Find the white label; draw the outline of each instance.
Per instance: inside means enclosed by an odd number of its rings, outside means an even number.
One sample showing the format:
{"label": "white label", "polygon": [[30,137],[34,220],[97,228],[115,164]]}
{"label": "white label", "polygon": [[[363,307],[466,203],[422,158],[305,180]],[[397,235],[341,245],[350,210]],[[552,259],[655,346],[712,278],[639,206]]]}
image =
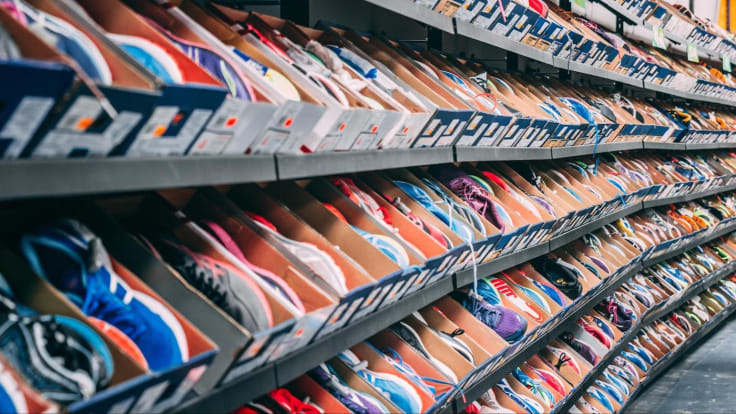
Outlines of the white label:
{"label": "white label", "polygon": [[0,138],[9,139],[13,139],[4,154],[4,158],[14,158],[18,157],[27,143],[32,137],[54,104],[53,98],[37,97],[29,96],[22,99],[14,112],[7,121],[0,132]]}
{"label": "white label", "polygon": [[85,131],[100,114],[102,111],[102,106],[98,100],[89,96],[80,96],[75,101],[68,109],[56,126],[59,129],[64,129],[72,131]]}

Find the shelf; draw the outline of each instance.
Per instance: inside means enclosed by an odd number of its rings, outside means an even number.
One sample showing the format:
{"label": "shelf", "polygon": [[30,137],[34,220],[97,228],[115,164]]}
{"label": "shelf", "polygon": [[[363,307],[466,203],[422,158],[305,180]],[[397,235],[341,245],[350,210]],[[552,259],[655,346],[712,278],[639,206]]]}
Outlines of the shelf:
{"label": "shelf", "polygon": [[555,250],[587,234],[619,219],[642,210],[642,203],[635,203],[615,213],[608,215],[578,228],[574,230],[558,236],[549,241],[551,251]]}
{"label": "shelf", "polygon": [[191,399],[177,409],[177,413],[213,413],[232,412],[246,403],[268,392],[277,387],[285,385],[299,376],[350,347],[366,339],[407,316],[412,312],[428,305],[453,291],[453,277],[447,277],[428,287],[423,288],[392,305],[351,323],[346,327],[328,335],[273,364],[260,368],[202,396]]}
{"label": "shelf", "polygon": [[[526,262],[549,252],[549,248],[548,243],[543,243],[535,246],[530,247],[518,252],[500,257],[487,263],[478,265],[477,270],[478,277],[481,278],[493,275],[510,268]],[[456,287],[462,287],[473,283],[473,269],[466,269],[459,272],[455,275]]]}
{"label": "shelf", "polygon": [[492,161],[532,160],[547,160],[552,159],[552,153],[551,148],[541,147],[543,148],[517,147],[485,147],[480,146],[476,147],[455,147],[455,159],[459,162]]}
{"label": "shelf", "polygon": [[687,150],[700,150],[717,149],[724,148],[722,143],[695,143],[689,144],[690,143],[686,144]]}
{"label": "shelf", "polygon": [[629,330],[614,347],[609,350],[609,351],[589,373],[561,403],[555,407],[554,413],[565,413],[580,399],[582,395],[594,381],[598,379],[611,362],[640,331],[643,327],[647,326],[657,319],[677,309],[688,300],[702,292],[710,286],[725,276],[736,267],[736,262],[732,262],[715,271],[701,283],[697,282],[679,299],[669,302],[657,309],[654,308],[647,312],[637,325]]}
{"label": "shelf", "polygon": [[552,159],[558,159],[596,154],[602,153],[631,150],[638,150],[643,148],[642,141],[636,142],[619,142],[599,144],[597,148],[593,145],[584,145],[565,147],[556,147],[552,148]]}
{"label": "shelf", "polygon": [[650,142],[647,141],[643,142],[643,149],[654,150],[668,150],[683,151],[687,150],[686,144],[682,143],[658,142]]}
{"label": "shelf", "polygon": [[[574,305],[575,309],[571,311],[553,327],[547,330],[541,335],[527,345],[515,351],[513,355],[506,360],[502,366],[495,369],[492,374],[482,379],[467,390],[454,401],[453,412],[461,412],[465,406],[479,397],[514,369],[521,363],[540,351],[551,339],[555,338],[575,323],[577,319],[644,267],[652,265],[648,263],[636,263],[628,270],[619,274],[614,281],[609,281],[606,287],[579,301]],[[736,224],[732,223],[710,235],[691,242],[670,252],[667,257],[662,257],[655,259],[655,263],[685,252],[695,245],[705,243],[736,228]],[[703,283],[698,283],[691,293],[696,294],[703,291],[697,291],[697,286],[703,286],[703,290],[736,268],[736,260],[717,270]],[[555,412],[567,412],[559,409]],[[709,280],[711,284],[705,285]],[[581,389],[587,389],[586,385]],[[597,379],[597,375],[592,379]],[[609,356],[613,354],[609,352]]]}
{"label": "shelf", "polygon": [[644,88],[643,81],[617,72],[599,68],[574,61],[570,61],[569,64],[568,70],[578,73],[593,76],[604,79],[606,79],[639,88]]}
{"label": "shelf", "polygon": [[381,170],[395,168],[430,165],[435,164],[449,163],[454,162],[453,147],[439,147],[435,148],[418,148],[396,149],[365,151],[327,152],[302,155],[277,155],[276,160],[279,179],[284,180],[329,175]]}
{"label": "shelf", "polygon": [[489,30],[482,28],[461,20],[455,20],[456,26],[457,34],[520,55],[549,65],[554,66],[553,55],[549,52],[544,51],[528,45],[513,40],[507,37],[495,34]]}
{"label": "shelf", "polygon": [[266,181],[274,181],[277,177],[273,156],[189,156],[148,159],[124,158],[9,160],[0,162],[0,200],[57,196],[79,195],[97,193],[148,190],[179,187],[227,184]]}
{"label": "shelf", "polygon": [[442,15],[434,11],[427,7],[419,5],[409,0],[363,0],[369,3],[412,19],[418,22],[441,30],[454,35],[453,18]]}
{"label": "shelf", "polygon": [[528,360],[532,356],[540,351],[553,339],[557,337],[568,329],[595,304],[599,302],[627,280],[641,270],[641,266],[636,264],[626,272],[619,274],[615,281],[611,282],[610,286],[578,301],[574,310],[570,310],[566,317],[560,321],[552,328],[546,329],[544,333],[536,337],[534,341],[517,349],[511,357],[507,357],[503,365],[493,370],[492,374],[477,382],[467,390],[462,393],[453,403],[452,411],[456,413],[462,412],[465,406],[476,400],[523,362]]}

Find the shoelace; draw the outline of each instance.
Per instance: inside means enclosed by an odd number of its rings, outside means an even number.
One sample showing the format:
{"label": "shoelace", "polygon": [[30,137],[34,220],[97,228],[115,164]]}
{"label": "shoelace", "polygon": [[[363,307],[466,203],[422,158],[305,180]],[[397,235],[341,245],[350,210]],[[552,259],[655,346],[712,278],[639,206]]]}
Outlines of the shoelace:
{"label": "shoelace", "polygon": [[439,197],[442,199],[441,204],[446,204],[448,207],[448,215],[452,218],[453,212],[473,226],[474,229],[480,233],[483,237],[487,236],[485,227],[477,213],[472,208],[458,204],[441,189],[436,183],[431,180],[426,178],[422,178],[422,182],[429,188]]}
{"label": "shoelace", "polygon": [[278,388],[268,393],[269,397],[290,413],[297,414],[322,414],[325,412],[310,402],[308,396],[304,401],[297,398],[286,389],[282,388]]}
{"label": "shoelace", "polygon": [[[137,323],[135,316],[122,301],[113,295],[104,287],[99,285],[98,283],[92,282],[86,288],[92,291],[88,293],[86,300],[81,309],[86,315],[92,316],[114,325],[135,342],[141,335],[145,333],[147,328],[142,324]],[[94,292],[102,291],[98,294]]]}

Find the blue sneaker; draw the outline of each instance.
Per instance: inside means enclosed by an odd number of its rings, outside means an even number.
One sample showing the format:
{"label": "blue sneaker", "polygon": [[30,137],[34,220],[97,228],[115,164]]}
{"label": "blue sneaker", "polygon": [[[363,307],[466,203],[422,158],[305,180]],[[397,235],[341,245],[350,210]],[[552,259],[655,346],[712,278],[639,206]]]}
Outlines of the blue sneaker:
{"label": "blue sneaker", "polygon": [[625,402],[623,394],[614,386],[604,381],[599,380],[595,380],[595,384],[619,404],[623,404]]}
{"label": "blue sneaker", "polygon": [[591,387],[587,390],[588,393],[602,405],[603,405],[607,412],[611,413],[615,412],[614,408],[611,402],[601,390],[595,387]]}
{"label": "blue sneaker", "polygon": [[418,413],[422,412],[422,405],[420,396],[414,388],[405,380],[393,374],[373,371],[367,368],[367,361],[361,361],[351,350],[346,350],[339,355],[340,359],[353,369],[357,374],[374,387],[405,413]]}
{"label": "blue sneaker", "polygon": [[114,271],[109,257],[100,239],[79,222],[70,219],[57,221],[53,224],[23,236],[21,240],[21,250],[34,271],[64,293],[85,315],[102,320],[116,327],[131,339],[141,350],[151,371],[159,371],[179,365],[188,359],[188,346],[183,329],[174,315],[163,305],[155,299],[141,292],[131,289]]}
{"label": "blue sneaker", "polygon": [[510,398],[516,403],[522,407],[527,413],[532,414],[540,414],[544,413],[544,408],[537,402],[532,399],[525,396],[514,391],[509,384],[506,379],[502,379],[497,385],[498,389],[500,390]]}
{"label": "blue sneaker", "polygon": [[5,413],[26,413],[30,412],[27,403],[26,399],[22,392],[18,383],[7,367],[0,365],[0,412]]}

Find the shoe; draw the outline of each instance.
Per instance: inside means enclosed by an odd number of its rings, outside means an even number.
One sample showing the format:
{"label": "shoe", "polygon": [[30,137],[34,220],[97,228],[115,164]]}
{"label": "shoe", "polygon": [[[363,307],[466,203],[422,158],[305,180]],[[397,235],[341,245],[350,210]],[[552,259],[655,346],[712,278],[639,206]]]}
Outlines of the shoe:
{"label": "shoe", "polygon": [[487,190],[475,180],[469,176],[458,167],[449,164],[447,165],[437,165],[429,167],[429,172],[480,215],[484,217],[504,234],[506,227],[510,228],[513,227],[513,223],[509,215],[500,204],[491,199]]}
{"label": "shoe", "polygon": [[327,203],[323,203],[326,208],[342,221],[351,226],[352,229],[367,241],[393,261],[403,269],[410,265],[410,260],[407,252],[401,245],[390,237],[383,235],[370,233],[350,224],[341,212],[331,204]]}
{"label": "shoe", "polygon": [[29,413],[28,403],[25,396],[20,388],[19,384],[9,370],[9,367],[0,364],[0,412],[12,414],[13,413]]}
{"label": "shoe", "polygon": [[307,397],[307,401],[303,401],[297,398],[288,390],[284,388],[278,388],[268,393],[268,398],[283,411],[288,413],[309,414],[323,414],[324,410],[313,402],[311,402]]}
{"label": "shoe", "polygon": [[540,369],[532,366],[532,370],[552,389],[561,395],[565,395],[567,393],[564,384],[564,380],[555,373],[549,370],[545,369]]}
{"label": "shoe", "polygon": [[273,315],[269,304],[265,295],[258,285],[246,274],[228,263],[222,262],[205,255],[199,254],[178,243],[171,237],[162,237],[154,240],[155,249],[154,253],[176,270],[188,283],[206,296],[216,306],[250,332],[257,332],[265,330],[273,326]]}
{"label": "shoe", "polygon": [[281,242],[284,247],[305,264],[320,278],[333,289],[341,297],[348,293],[348,288],[346,283],[346,279],[342,270],[335,262],[332,257],[313,244],[290,239],[282,235],[273,224],[263,217],[250,212],[245,212],[254,222]]}
{"label": "shoe", "polygon": [[353,413],[360,414],[386,414],[390,412],[379,400],[369,394],[358,391],[348,386],[336,373],[329,363],[324,363],[309,372],[309,376],[324,388],[334,397]]}
{"label": "shoe", "polygon": [[109,33],[108,32],[107,37],[120,47],[131,57],[167,84],[180,84],[184,83],[184,74],[178,64],[174,59],[167,51],[157,44],[147,39],[137,36]]}
{"label": "shoe", "polygon": [[649,365],[652,365],[654,362],[654,357],[645,349],[635,345],[632,343],[628,343],[627,348],[635,353],[641,358]]}
{"label": "shoe", "polygon": [[382,372],[378,372],[368,369],[367,365],[367,361],[362,361],[351,350],[345,350],[338,356],[341,360],[355,371],[358,375],[375,388],[390,401],[405,413],[418,413],[422,411],[422,404],[420,396],[414,388],[405,380],[393,374]]}
{"label": "shoe", "polygon": [[649,369],[648,368],[645,362],[639,356],[639,355],[626,351],[622,351],[621,355],[640,369],[645,372]]}
{"label": "shoe", "polygon": [[493,390],[489,390],[482,394],[479,399],[486,407],[490,409],[489,414],[514,414],[514,411],[502,406],[498,402]]}
{"label": "shoe", "polygon": [[79,222],[68,219],[59,221],[23,236],[21,240],[21,250],[33,270],[62,292],[86,315],[100,319],[114,326],[131,338],[143,353],[151,370],[159,371],[180,365],[188,359],[188,344],[182,327],[174,315],[162,304],[155,299],[141,292],[132,289],[116,274],[101,240]]}
{"label": "shoe", "polygon": [[606,368],[602,374],[604,379],[612,385],[624,396],[628,396],[630,392],[629,387],[625,384],[623,380],[613,373],[610,369]]}
{"label": "shoe", "polygon": [[542,386],[538,380],[534,380],[523,372],[520,368],[516,367],[510,374],[519,381],[523,385],[533,394],[544,401],[549,407],[553,407],[556,403],[554,396],[551,392]]}
{"label": "shoe", "polygon": [[515,312],[507,308],[501,306],[493,305],[483,300],[471,297],[467,292],[459,290],[452,293],[451,296],[460,303],[472,314],[478,319],[493,330],[509,343],[514,343],[523,338],[527,328],[527,321]]}
{"label": "shoe", "polygon": [[574,337],[571,332],[566,332],[561,335],[561,337],[565,343],[566,343],[581,356],[592,365],[595,366],[599,362],[600,358],[590,346],[582,341]]}
{"label": "shoe", "polygon": [[441,361],[431,355],[422,341],[418,333],[408,324],[404,322],[398,322],[390,327],[391,330],[428,360],[429,360],[436,369],[454,384],[457,384],[459,380],[452,369]]}
{"label": "shoe", "polygon": [[508,383],[506,379],[502,379],[496,386],[499,390],[505,394],[524,409],[527,413],[532,414],[540,414],[544,413],[544,408],[537,402],[532,399],[525,396],[521,394],[515,392]]}
{"label": "shoe", "polygon": [[[543,323],[545,319],[541,310],[517,295],[516,293],[505,280],[495,277],[489,277],[478,281],[478,293],[482,296],[484,296],[484,292],[493,291],[493,298],[498,297],[499,299],[503,296],[510,302],[525,313],[530,318],[538,323]],[[489,302],[493,304],[500,305],[500,303],[495,303]]]}
{"label": "shoe", "polygon": [[595,380],[594,382],[598,388],[604,391],[605,393],[619,404],[623,404],[625,401],[623,394],[617,388],[610,384],[604,381],[599,380]]}
{"label": "shoe", "polygon": [[441,203],[447,204],[449,209],[450,207],[458,216],[462,218],[484,237],[487,237],[487,231],[480,216],[471,208],[465,205],[456,203],[449,195],[445,193],[435,181],[425,177],[420,180],[439,197],[443,199]]}
{"label": "shoe", "polygon": [[[392,348],[388,347],[383,350],[379,350],[371,344],[368,343],[376,352],[383,356],[384,360],[388,362],[392,366],[418,387],[437,399],[436,389],[428,384],[410,365],[406,363],[400,355]],[[447,382],[435,379],[431,379],[431,382],[436,383],[445,383]]]}
{"label": "shoe", "polygon": [[578,375],[582,375],[581,369],[578,363],[575,359],[570,357],[564,350],[551,345],[546,345],[546,350],[553,355],[555,360],[550,361],[555,368],[559,371],[563,366],[568,366]]}
{"label": "shoe", "polygon": [[586,319],[580,319],[577,321],[577,325],[583,328],[583,329],[597,340],[604,346],[609,349],[611,348],[611,342],[609,337],[600,330],[597,326],[590,324]]}
{"label": "shoe", "polygon": [[252,263],[247,259],[239,246],[231,237],[228,232],[217,223],[210,220],[201,220],[197,224],[208,233],[212,238],[229,252],[244,266],[272,288],[275,293],[285,302],[292,305],[292,310],[299,315],[307,312],[301,299],[289,284],[282,278],[267,269],[262,268]]}
{"label": "shoe", "polygon": [[532,260],[532,266],[558,289],[562,292],[569,298],[574,300],[580,296],[582,292],[582,286],[579,280],[579,271],[572,266],[559,259],[553,260],[545,256]]}
{"label": "shoe", "polygon": [[433,331],[444,342],[460,354],[464,358],[474,366],[476,365],[473,356],[472,351],[468,345],[459,337],[464,335],[465,331],[459,328],[454,330],[453,332],[448,333],[432,328],[427,322],[420,313],[415,311],[411,314],[429,329]]}
{"label": "shoe", "polygon": [[614,326],[623,331],[628,331],[631,327],[635,317],[634,313],[612,297],[608,297],[598,304],[595,309],[607,316]]}
{"label": "shoe", "polygon": [[0,304],[0,351],[14,369],[36,390],[49,400],[66,405],[88,398],[108,385],[112,377],[114,369],[112,355],[103,340],[88,326],[74,319],[60,316],[43,315],[30,317],[20,317],[14,310],[14,303],[3,297]]}
{"label": "shoe", "polygon": [[[467,242],[472,243],[475,237],[472,228],[467,224],[461,220],[453,220],[452,216],[434,200],[422,188],[407,182],[394,179],[393,183],[406,194],[420,204],[431,213],[446,225],[459,237]],[[454,201],[447,196],[448,200],[454,203],[448,205],[451,207],[455,206]],[[452,211],[456,212],[458,210],[454,209]]]}
{"label": "shoe", "polygon": [[102,320],[92,317],[88,317],[87,319],[90,324],[94,326],[106,337],[118,347],[127,355],[145,369],[148,369],[148,364],[143,354],[138,346],[126,335],[116,327]]}
{"label": "shoe", "polygon": [[615,412],[613,405],[606,395],[598,388],[594,386],[592,386],[587,389],[588,394],[601,404],[605,408],[606,412],[611,413]]}

